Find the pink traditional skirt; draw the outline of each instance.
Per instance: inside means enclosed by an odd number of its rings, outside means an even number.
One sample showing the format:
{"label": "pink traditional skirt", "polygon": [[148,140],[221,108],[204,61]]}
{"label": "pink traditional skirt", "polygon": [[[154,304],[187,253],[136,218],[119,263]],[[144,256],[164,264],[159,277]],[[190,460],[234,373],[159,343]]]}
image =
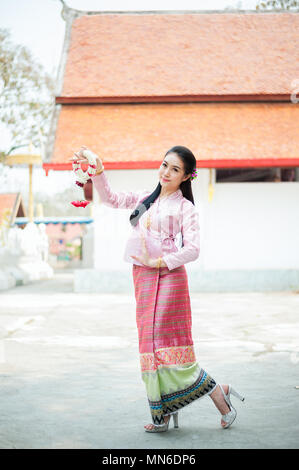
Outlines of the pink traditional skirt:
{"label": "pink traditional skirt", "polygon": [[192,324],[190,300],[187,273],[184,265],[172,270],[165,267],[158,269],[133,264],[133,275],[136,303],[136,317],[138,333],[142,379],[145,383],[152,420],[155,425],[163,425],[165,415],[170,415],[201,397],[212,392],[217,384],[210,375],[198,365],[194,351],[191,328]]}

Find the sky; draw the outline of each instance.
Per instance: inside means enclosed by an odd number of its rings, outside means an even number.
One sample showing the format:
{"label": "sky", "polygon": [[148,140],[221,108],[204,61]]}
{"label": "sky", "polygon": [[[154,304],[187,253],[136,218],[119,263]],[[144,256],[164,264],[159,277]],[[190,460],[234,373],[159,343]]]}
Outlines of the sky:
{"label": "sky", "polygon": [[[0,28],[7,28],[11,34],[11,38],[14,43],[26,46],[31,52],[36,61],[42,64],[47,71],[56,77],[63,45],[65,29],[65,23],[61,15],[62,5],[59,0],[0,0]],[[101,11],[137,11],[170,10],[223,10],[228,7],[246,10],[254,10],[258,0],[245,0],[241,1],[233,0],[184,0],[184,2],[176,0],[64,0],[69,7],[80,10]],[[37,178],[33,175],[34,187],[36,191],[46,191],[50,193],[61,186],[60,182],[63,175],[57,175],[65,172],[57,172],[50,177],[45,177],[43,170],[36,169]],[[24,170],[16,169],[13,177],[7,173],[1,177],[1,191],[5,190],[10,191],[17,190],[24,182]],[[1,142],[4,148],[11,148],[9,133],[4,126],[0,124]]]}

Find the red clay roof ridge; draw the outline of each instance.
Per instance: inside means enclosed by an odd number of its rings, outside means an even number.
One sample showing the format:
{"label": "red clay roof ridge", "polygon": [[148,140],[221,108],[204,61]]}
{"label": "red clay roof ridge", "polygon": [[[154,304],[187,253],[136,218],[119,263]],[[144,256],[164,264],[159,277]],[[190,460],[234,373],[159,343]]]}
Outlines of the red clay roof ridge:
{"label": "red clay roof ridge", "polygon": [[98,11],[90,10],[79,10],[68,6],[64,0],[60,0],[63,6],[61,14],[62,18],[67,22],[71,17],[73,18],[88,15],[140,15],[155,14],[159,15],[180,14],[184,15],[185,14],[222,14],[274,14],[278,13],[280,14],[285,13],[287,14],[298,13],[298,11],[281,9],[269,10],[255,10],[239,9],[235,7],[226,7],[225,9],[213,10],[130,10],[132,11],[124,10],[96,10]]}

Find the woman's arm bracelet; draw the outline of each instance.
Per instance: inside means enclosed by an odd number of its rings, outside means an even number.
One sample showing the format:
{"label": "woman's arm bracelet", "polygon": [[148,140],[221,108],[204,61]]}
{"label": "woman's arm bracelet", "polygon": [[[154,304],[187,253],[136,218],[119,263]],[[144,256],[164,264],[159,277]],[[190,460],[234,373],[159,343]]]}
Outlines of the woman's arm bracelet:
{"label": "woman's arm bracelet", "polygon": [[104,166],[102,166],[102,167],[99,171],[98,169],[94,175],[95,176],[101,174],[104,170]]}

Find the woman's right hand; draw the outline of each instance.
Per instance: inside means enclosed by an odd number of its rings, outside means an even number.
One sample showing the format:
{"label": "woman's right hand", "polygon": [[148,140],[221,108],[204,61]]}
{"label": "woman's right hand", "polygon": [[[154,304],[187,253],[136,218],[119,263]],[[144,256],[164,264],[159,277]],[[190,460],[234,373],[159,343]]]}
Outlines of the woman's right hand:
{"label": "woman's right hand", "polygon": [[78,161],[76,162],[81,163],[89,165],[89,161],[88,160],[83,154],[84,150],[87,150],[93,153],[96,158],[96,165],[97,165],[96,169],[97,171],[102,169],[104,165],[100,157],[93,152],[85,146],[81,146],[81,147],[78,152],[74,152],[74,156],[68,160],[74,161]]}

